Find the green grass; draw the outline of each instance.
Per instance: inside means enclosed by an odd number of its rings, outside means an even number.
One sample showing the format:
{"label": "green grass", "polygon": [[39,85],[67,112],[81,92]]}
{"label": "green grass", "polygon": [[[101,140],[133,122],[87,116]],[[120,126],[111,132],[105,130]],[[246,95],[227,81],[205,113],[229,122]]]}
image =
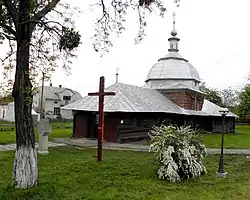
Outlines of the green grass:
{"label": "green grass", "polygon": [[[51,122],[52,132],[49,136],[49,140],[51,140],[54,138],[63,138],[61,137],[70,138],[72,135],[72,122]],[[1,122],[0,125],[0,144],[4,144],[15,143],[16,139],[14,138],[16,137],[15,135],[14,124],[12,123]],[[39,138],[38,132],[35,130],[36,141],[38,141],[38,136]]]}
{"label": "green grass", "polygon": [[[250,149],[250,126],[245,125],[240,125],[236,127],[236,134],[225,134],[225,148],[240,149]],[[52,140],[54,138],[70,138],[72,135],[72,122],[51,122],[52,129],[52,133],[49,136],[49,140]],[[15,131],[10,129],[15,126],[14,125],[13,123],[8,123],[2,124],[4,123],[0,121],[0,144],[16,143],[15,142]],[[203,139],[205,144],[207,148],[220,148],[221,140],[221,134],[219,133],[209,133],[204,135]],[[38,134],[36,131],[36,140],[38,140]],[[6,129],[5,131],[1,131],[1,129]]]}
{"label": "green grass", "polygon": [[[234,148],[243,149],[250,149],[250,126],[245,125],[241,125],[236,127],[236,134],[230,134],[232,133],[225,134],[224,143],[224,147],[227,148],[231,148],[236,149]],[[221,133],[209,133],[203,136],[204,144],[205,144],[207,148],[220,148],[221,142]]]}
{"label": "green grass", "polygon": [[1,120],[0,121],[0,125],[3,124],[10,124],[14,125],[14,122],[8,122]]}
{"label": "green grass", "polygon": [[50,149],[50,154],[45,156],[38,156],[39,170],[39,185],[33,189],[25,190],[16,190],[11,187],[11,182],[13,158],[13,152],[5,152],[0,153],[0,164],[1,168],[0,181],[0,200],[7,200],[78,200],[82,199],[93,200],[107,199],[108,200],[131,200],[143,199],[154,200],[181,200],[185,199],[190,200],[243,200],[250,199],[250,176],[249,169],[250,161],[243,156],[225,156],[225,168],[229,175],[227,179],[216,178],[215,172],[217,171],[218,156],[208,156],[205,161],[208,173],[200,178],[195,179],[178,183],[170,183],[164,180],[159,180],[156,174],[158,166],[153,160],[152,155],[146,152],[115,151],[107,150],[104,151],[104,160],[101,164],[96,162],[96,149],[88,149],[82,150],[65,147],[61,147],[56,149]]}

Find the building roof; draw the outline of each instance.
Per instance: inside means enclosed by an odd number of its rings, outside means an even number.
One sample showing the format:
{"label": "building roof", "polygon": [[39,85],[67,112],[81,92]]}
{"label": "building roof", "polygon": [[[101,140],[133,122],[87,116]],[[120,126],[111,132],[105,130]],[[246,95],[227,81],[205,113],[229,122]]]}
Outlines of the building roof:
{"label": "building roof", "polygon": [[[80,95],[81,94],[71,89],[62,87],[56,87],[48,86],[44,86],[44,94],[43,94],[46,99],[57,100],[59,101],[60,99],[59,95],[57,95],[65,90],[71,90],[75,95],[79,95],[79,98],[83,97]],[[41,85],[40,87],[37,88],[40,92],[42,89]]]}
{"label": "building roof", "polygon": [[[222,108],[219,106],[205,99],[204,98],[203,108],[202,106],[202,111],[208,114],[208,115],[215,116],[221,116],[221,114],[219,112]],[[238,115],[235,114],[231,112],[230,111],[227,115],[227,116],[232,117],[238,118]]]}
{"label": "building roof", "polygon": [[[144,88],[136,86],[118,83],[117,83],[105,89],[105,91],[110,92],[116,92],[116,96],[106,96],[104,100],[104,108],[105,112],[158,112],[177,113],[181,113],[181,108],[155,90],[151,89]],[[62,108],[63,109],[79,110],[88,111],[98,111],[98,97],[94,96],[87,96],[82,99],[67,105]]]}
{"label": "building roof", "polygon": [[[171,86],[172,85],[168,86],[164,86],[166,85],[160,86],[155,87],[157,88],[151,87],[152,89],[165,90],[171,91],[174,90],[189,90],[193,91],[197,93],[204,94],[204,92],[193,87],[191,87],[183,83],[176,83],[175,85]],[[149,88],[147,85],[145,86]]]}
{"label": "building roof", "polygon": [[[105,96],[104,101],[104,112],[146,112],[169,113],[186,115],[209,116],[220,116],[218,110],[222,108],[212,103],[207,100],[204,100],[204,104],[201,111],[188,110],[180,107],[157,91],[156,90],[142,87],[119,83],[115,83],[115,84],[105,89],[106,92],[116,92],[116,96]],[[86,96],[80,100],[74,102],[61,108],[67,110],[92,111],[98,112],[98,96]],[[238,117],[232,113],[229,113],[228,116],[233,117]],[[213,111],[217,109],[217,112]]]}
{"label": "building roof", "polygon": [[146,81],[156,79],[177,79],[181,80],[192,79],[197,81],[200,82],[200,78],[198,73],[196,69],[185,59],[177,52],[169,52],[167,55],[159,59],[159,61],[149,70]]}

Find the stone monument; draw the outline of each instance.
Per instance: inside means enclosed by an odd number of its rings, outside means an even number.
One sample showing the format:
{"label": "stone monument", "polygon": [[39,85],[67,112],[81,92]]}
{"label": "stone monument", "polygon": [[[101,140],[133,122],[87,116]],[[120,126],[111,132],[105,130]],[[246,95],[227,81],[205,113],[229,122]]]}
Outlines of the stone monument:
{"label": "stone monument", "polygon": [[51,132],[51,127],[49,123],[49,120],[47,119],[40,119],[40,120],[38,124],[39,139],[38,150],[38,154],[46,154],[50,153],[48,151],[48,136]]}

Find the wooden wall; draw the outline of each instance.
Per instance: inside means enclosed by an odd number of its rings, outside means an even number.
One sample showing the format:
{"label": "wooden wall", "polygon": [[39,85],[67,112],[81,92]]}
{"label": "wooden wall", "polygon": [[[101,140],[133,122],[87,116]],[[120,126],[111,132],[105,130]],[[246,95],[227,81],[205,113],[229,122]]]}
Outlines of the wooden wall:
{"label": "wooden wall", "polygon": [[89,122],[89,116],[85,114],[80,113],[76,113],[75,115],[74,113],[74,124],[73,129],[74,137],[77,138],[87,137],[88,136]]}
{"label": "wooden wall", "polygon": [[[224,132],[229,133],[234,133],[235,131],[235,119],[231,117],[230,118],[228,117],[225,118]],[[218,133],[222,132],[222,118],[218,118],[220,117],[216,118],[213,121],[213,132]]]}
{"label": "wooden wall", "polygon": [[[171,124],[177,126],[189,125],[193,128],[203,129],[204,131],[211,132],[221,132],[221,126],[222,122],[221,117],[193,116],[178,115],[174,114],[152,113],[105,113],[105,121],[104,140],[111,142],[123,142],[129,140],[136,140],[144,138],[148,138],[148,133],[154,125],[161,125],[163,122],[166,126]],[[78,112],[74,114],[74,136],[77,138],[86,137],[97,138],[97,128],[96,113],[90,112]],[[234,132],[235,130],[234,118],[227,118],[225,128],[225,132]]]}
{"label": "wooden wall", "polygon": [[[73,137],[78,138],[84,138],[82,137],[91,138],[97,138],[98,130],[97,132],[98,124],[98,123],[95,112],[89,112],[77,111],[79,112],[74,112],[73,125]],[[108,115],[105,115],[105,120],[104,118],[105,123],[104,134],[104,140],[111,142],[116,142],[117,138],[117,130],[119,119],[113,117]]]}
{"label": "wooden wall", "polygon": [[117,135],[118,129],[119,119],[114,117],[106,116],[104,120],[105,124],[104,133],[104,140],[106,141],[113,142],[117,142]]}
{"label": "wooden wall", "polygon": [[152,128],[155,125],[160,125],[164,120],[164,124],[169,125],[173,121],[172,117],[169,116],[171,115],[164,115],[160,113],[132,113],[134,114],[129,114],[122,116],[119,117],[119,121],[118,132],[117,138],[118,142],[121,142],[129,140],[136,140],[146,138],[148,138],[148,133]]}

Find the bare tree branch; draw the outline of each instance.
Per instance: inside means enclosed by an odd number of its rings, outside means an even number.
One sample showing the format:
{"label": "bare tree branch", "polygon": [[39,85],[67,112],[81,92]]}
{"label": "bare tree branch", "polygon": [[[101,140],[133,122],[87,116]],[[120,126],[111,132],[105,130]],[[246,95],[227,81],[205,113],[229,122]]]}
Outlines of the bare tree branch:
{"label": "bare tree branch", "polygon": [[[30,21],[39,21],[53,9],[60,1],[61,0],[52,0],[51,2],[47,2],[49,3],[40,11],[33,16]],[[33,23],[31,31],[32,30],[33,30],[36,24],[34,24]]]}
{"label": "bare tree branch", "polygon": [[17,31],[17,12],[16,8],[13,3],[9,0],[3,0],[3,2],[9,14],[10,14],[13,21],[14,25]]}
{"label": "bare tree branch", "polygon": [[0,20],[0,27],[1,27],[5,29],[11,34],[16,37],[16,31],[14,29],[13,30],[11,26],[9,26]]}
{"label": "bare tree branch", "polygon": [[14,37],[3,32],[0,32],[0,35],[2,35],[9,40],[16,40],[16,37]]}

